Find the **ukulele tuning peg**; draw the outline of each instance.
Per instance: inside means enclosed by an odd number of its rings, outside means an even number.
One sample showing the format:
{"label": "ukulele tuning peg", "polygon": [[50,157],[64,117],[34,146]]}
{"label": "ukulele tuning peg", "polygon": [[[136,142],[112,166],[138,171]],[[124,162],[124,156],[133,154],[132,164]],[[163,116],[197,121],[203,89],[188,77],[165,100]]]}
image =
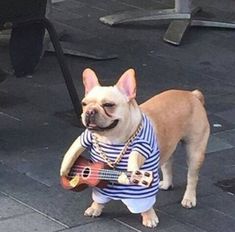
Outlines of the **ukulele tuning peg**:
{"label": "ukulele tuning peg", "polygon": [[142,184],[146,186],[148,185],[148,182],[146,181],[142,181]]}
{"label": "ukulele tuning peg", "polygon": [[144,176],[149,177],[150,177],[150,173],[149,172],[145,172],[144,175]]}
{"label": "ukulele tuning peg", "polygon": [[140,182],[138,180],[134,179],[133,182],[134,184],[138,184]]}
{"label": "ukulele tuning peg", "polygon": [[137,170],[135,173],[135,175],[141,175],[141,172]]}

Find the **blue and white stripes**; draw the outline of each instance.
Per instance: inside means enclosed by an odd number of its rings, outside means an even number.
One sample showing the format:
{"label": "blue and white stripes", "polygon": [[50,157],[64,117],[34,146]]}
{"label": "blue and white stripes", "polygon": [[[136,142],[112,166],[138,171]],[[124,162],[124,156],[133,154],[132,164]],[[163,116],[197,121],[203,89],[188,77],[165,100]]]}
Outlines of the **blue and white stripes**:
{"label": "blue and white stripes", "polygon": [[[129,146],[126,152],[123,156],[120,162],[116,165],[116,169],[125,171],[127,170],[129,154],[133,151],[137,151],[146,158],[144,165],[140,168],[143,170],[153,171],[153,176],[154,178],[151,186],[148,188],[136,185],[124,185],[117,183],[109,183],[108,186],[102,189],[97,189],[100,193],[111,198],[116,200],[123,199],[134,199],[150,197],[156,194],[159,188],[159,176],[158,172],[159,166],[160,154],[159,149],[157,143],[157,139],[153,128],[148,118],[143,114],[142,119],[142,127],[138,134]],[[104,162],[103,158],[99,155],[99,152],[92,142],[92,135],[89,130],[85,130],[80,137],[82,146],[89,149],[91,156],[91,160],[95,162],[99,161]],[[125,144],[115,145],[104,144],[99,142],[100,149],[107,155],[111,162],[114,162],[122,150]]]}

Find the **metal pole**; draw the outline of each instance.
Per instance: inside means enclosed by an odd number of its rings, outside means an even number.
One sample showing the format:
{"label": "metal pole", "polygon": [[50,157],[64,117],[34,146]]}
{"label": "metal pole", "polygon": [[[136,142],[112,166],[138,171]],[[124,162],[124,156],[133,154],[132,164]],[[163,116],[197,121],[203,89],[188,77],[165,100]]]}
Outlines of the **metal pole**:
{"label": "metal pole", "polygon": [[79,119],[82,112],[80,101],[75,87],[70,72],[66,63],[63,51],[60,45],[60,43],[56,35],[56,32],[54,27],[50,21],[48,19],[44,18],[39,21],[42,21],[49,34],[50,38],[51,36],[51,41],[55,49],[56,54],[59,62],[60,67],[64,77],[65,82],[67,86],[74,109]]}
{"label": "metal pole", "polygon": [[192,0],[175,0],[175,11],[178,13],[191,13],[191,6]]}

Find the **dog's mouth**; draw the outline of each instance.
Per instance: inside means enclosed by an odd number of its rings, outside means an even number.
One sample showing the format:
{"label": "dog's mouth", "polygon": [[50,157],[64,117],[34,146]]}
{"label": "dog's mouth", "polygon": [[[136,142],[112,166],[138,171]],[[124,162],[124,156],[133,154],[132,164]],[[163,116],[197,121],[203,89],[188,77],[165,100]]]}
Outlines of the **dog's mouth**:
{"label": "dog's mouth", "polygon": [[89,123],[87,126],[86,124],[87,129],[95,131],[102,131],[109,130],[115,128],[118,124],[119,120],[117,119],[113,121],[109,126],[105,127],[98,126],[98,125],[94,123]]}

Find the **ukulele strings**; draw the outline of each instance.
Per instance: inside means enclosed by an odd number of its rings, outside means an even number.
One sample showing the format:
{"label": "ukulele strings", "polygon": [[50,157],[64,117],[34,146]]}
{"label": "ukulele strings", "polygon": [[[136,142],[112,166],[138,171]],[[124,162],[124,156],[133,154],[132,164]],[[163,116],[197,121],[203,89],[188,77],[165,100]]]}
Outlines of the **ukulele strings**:
{"label": "ukulele strings", "polygon": [[[119,176],[113,175],[94,175],[93,174],[89,175],[89,177],[90,181],[92,179],[96,179],[107,180],[111,181],[113,180],[117,180]],[[74,178],[77,174],[77,173],[74,175],[72,174],[67,177],[71,178]]]}
{"label": "ukulele strings", "polygon": [[78,173],[82,173],[84,170],[84,174],[91,179],[92,178],[100,178],[104,180],[117,180],[119,176],[123,173],[130,177],[131,175],[130,173],[126,172],[119,171],[115,170],[103,169],[93,168],[91,169],[87,168],[89,169],[89,173],[86,173],[86,166],[83,166],[77,165],[73,167],[68,177],[72,178],[76,176]]}
{"label": "ukulele strings", "polygon": [[[86,176],[90,178],[90,179],[93,178],[110,179],[118,179],[118,178],[121,174],[121,172],[116,174],[106,173],[95,172],[92,172]],[[72,177],[71,178],[75,177],[78,173],[79,172],[71,172],[68,177]],[[127,175],[127,177],[129,176],[130,178],[130,175]]]}

